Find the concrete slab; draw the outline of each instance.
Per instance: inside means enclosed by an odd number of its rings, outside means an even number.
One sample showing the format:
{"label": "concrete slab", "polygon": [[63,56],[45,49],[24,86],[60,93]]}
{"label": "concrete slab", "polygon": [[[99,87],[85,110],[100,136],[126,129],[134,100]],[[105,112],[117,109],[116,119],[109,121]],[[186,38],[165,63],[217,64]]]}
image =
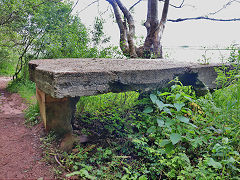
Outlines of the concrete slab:
{"label": "concrete slab", "polygon": [[[110,92],[119,92],[131,90],[141,90],[146,91],[164,86],[171,80],[178,75],[182,75],[186,84],[195,83],[196,78],[210,88],[214,88],[217,86],[214,82],[217,76],[216,72],[214,71],[214,67],[222,66],[219,64],[201,65],[196,63],[182,62],[175,62],[163,59],[87,59],[47,59],[43,60],[33,60],[29,62],[30,79],[35,82],[38,88],[47,94],[55,98],[73,97],[80,96],[86,96],[100,94]],[[192,77],[195,78],[193,81]]]}

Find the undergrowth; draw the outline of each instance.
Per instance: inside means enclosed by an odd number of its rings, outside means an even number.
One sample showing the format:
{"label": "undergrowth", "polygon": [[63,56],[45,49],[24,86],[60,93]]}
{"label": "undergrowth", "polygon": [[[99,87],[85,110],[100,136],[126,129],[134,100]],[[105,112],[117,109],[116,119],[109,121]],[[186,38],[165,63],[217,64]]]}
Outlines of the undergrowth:
{"label": "undergrowth", "polygon": [[15,93],[19,93],[20,95],[25,101],[28,105],[27,109],[25,111],[25,124],[29,126],[33,126],[39,123],[40,122],[39,113],[39,108],[35,95],[36,92],[35,83],[34,83],[29,80],[17,79],[18,80],[11,81],[8,85],[7,90],[10,92]]}
{"label": "undergrowth", "polygon": [[58,166],[55,171],[58,178],[86,179],[137,179],[141,180],[150,179],[239,179],[240,169],[240,95],[240,83],[239,60],[233,62],[234,69],[228,69],[227,65],[217,69],[218,75],[217,81],[220,88],[212,93],[209,93],[202,97],[197,97],[191,86],[183,86],[181,82],[176,79],[172,82],[173,84],[169,89],[156,91],[143,98],[136,92],[132,92],[116,94],[112,93],[89,97],[81,97],[77,107],[77,115],[76,120],[73,125],[74,132],[80,140],[75,146],[71,153],[61,152],[52,146],[53,141],[56,137],[52,134],[42,138],[45,157],[45,160],[51,163],[57,163]]}
{"label": "undergrowth", "polygon": [[235,64],[235,70],[218,71],[219,76],[218,81],[222,86],[213,93],[209,93],[202,97],[197,97],[191,86],[183,86],[176,78],[173,82],[174,84],[169,90],[152,92],[147,98],[140,98],[138,93],[132,92],[128,94],[111,94],[99,96],[81,98],[78,108],[77,119],[74,123],[74,133],[85,140],[77,144],[71,153],[56,153],[55,158],[60,166],[55,172],[67,178],[92,179],[206,179],[239,179],[240,169],[240,121],[239,117],[240,103],[240,97],[239,66]]}

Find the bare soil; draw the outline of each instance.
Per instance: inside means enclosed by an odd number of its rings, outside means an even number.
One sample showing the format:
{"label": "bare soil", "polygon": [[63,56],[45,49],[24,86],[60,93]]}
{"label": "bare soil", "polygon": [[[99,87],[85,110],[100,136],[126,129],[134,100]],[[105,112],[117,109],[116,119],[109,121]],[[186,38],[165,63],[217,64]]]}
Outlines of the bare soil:
{"label": "bare soil", "polygon": [[18,94],[12,93],[7,92],[5,88],[10,78],[0,77],[0,179],[39,179],[37,178],[46,179],[53,179],[54,177],[52,169],[54,168],[42,161],[42,152],[40,139],[40,135],[45,133],[44,132],[43,124],[40,124],[31,128],[26,127],[24,124],[24,115],[23,111],[27,106],[23,101],[23,100]]}

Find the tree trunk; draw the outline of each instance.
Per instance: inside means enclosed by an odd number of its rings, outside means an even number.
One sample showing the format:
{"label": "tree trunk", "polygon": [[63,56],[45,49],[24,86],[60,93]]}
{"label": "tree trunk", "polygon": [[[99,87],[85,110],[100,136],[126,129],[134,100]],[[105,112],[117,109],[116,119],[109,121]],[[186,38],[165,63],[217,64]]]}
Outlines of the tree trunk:
{"label": "tree trunk", "polygon": [[[133,18],[131,14],[127,8],[122,4],[121,0],[106,0],[112,5],[116,19],[120,32],[120,47],[124,54],[124,55],[129,56],[132,58],[162,58],[162,51],[161,40],[167,18],[168,9],[169,5],[169,0],[165,0],[161,19],[159,22],[158,11],[158,0],[148,0],[148,4],[147,19],[144,25],[147,30],[147,35],[145,39],[144,45],[140,47],[136,47],[134,41],[135,31],[135,27]],[[123,21],[119,8],[124,16],[127,21]]]}
{"label": "tree trunk", "polygon": [[162,49],[161,40],[167,18],[168,8],[169,4],[169,0],[165,0],[162,15],[161,20],[159,23],[158,12],[158,0],[148,0],[148,4],[147,19],[145,23],[144,24],[147,30],[147,34],[144,45],[144,54],[145,58],[162,58]]}

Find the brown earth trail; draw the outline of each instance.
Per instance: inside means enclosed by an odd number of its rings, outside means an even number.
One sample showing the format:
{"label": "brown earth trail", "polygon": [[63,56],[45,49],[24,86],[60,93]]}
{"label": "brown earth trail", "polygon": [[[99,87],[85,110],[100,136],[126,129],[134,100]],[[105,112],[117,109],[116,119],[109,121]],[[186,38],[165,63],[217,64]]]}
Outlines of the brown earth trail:
{"label": "brown earth trail", "polygon": [[24,124],[24,115],[23,111],[27,106],[23,103],[23,99],[17,94],[7,92],[5,88],[7,84],[10,79],[5,77],[0,77],[0,179],[36,179],[40,178],[47,179],[53,179],[54,177],[52,170],[52,167],[41,161],[42,157],[42,151],[40,147],[41,144],[40,139],[40,135],[43,131],[43,125],[41,124],[36,126],[32,128],[27,128]]}

